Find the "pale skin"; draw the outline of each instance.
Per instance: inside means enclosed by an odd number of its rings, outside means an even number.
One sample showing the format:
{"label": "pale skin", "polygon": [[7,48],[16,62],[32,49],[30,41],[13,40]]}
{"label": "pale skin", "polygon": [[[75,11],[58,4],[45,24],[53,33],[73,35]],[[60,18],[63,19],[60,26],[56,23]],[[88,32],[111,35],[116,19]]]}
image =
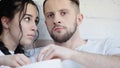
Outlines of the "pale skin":
{"label": "pale skin", "polygon": [[[44,8],[45,10],[44,12],[46,20],[46,25],[50,34],[51,34],[52,31],[53,33],[56,37],[57,37],[61,39],[66,34],[73,29],[74,29],[75,26],[72,24],[76,23],[77,24],[77,28],[75,32],[72,37],[68,40],[66,41],[68,42],[58,43],[60,42],[55,42],[55,44],[51,44],[47,46],[41,50],[39,55],[38,57],[38,61],[41,61],[41,59],[40,59],[43,54],[44,56],[43,60],[47,60],[55,58],[60,58],[61,60],[65,60],[67,59],[72,60],[78,63],[79,63],[87,68],[119,68],[120,66],[120,54],[112,55],[113,56],[108,56],[97,54],[96,54],[85,52],[73,50],[77,47],[83,44],[87,44],[85,43],[87,42],[79,37],[78,26],[80,25],[83,18],[82,14],[81,13],[77,13],[75,6],[71,5],[70,1],[68,0],[47,0],[47,1]],[[58,25],[62,25],[59,27],[55,27],[56,23]],[[64,28],[63,27],[63,26],[67,28],[66,29]],[[74,20],[77,20],[75,23]]]}
{"label": "pale skin", "polygon": [[0,64],[2,65],[9,66],[14,68],[15,67],[23,66],[24,65],[31,64],[33,62],[23,54],[15,54],[17,55],[12,55],[0,56],[0,62],[1,60]]}
{"label": "pale skin", "polygon": [[[27,10],[25,15],[22,21],[21,20],[21,24],[23,32],[23,36],[20,42],[20,44],[25,45],[23,46],[28,46],[33,42],[35,35],[35,33],[37,30],[36,20],[38,19],[38,12],[35,6],[31,4],[28,4],[27,6]],[[15,14],[15,16],[12,21],[9,21],[9,19],[5,17],[4,17],[1,19],[2,21],[3,26],[4,30],[3,28],[3,33],[1,37],[3,42],[5,43],[5,45],[9,50],[14,51],[16,48],[18,44],[20,37],[20,33],[19,35],[20,30],[19,27],[18,18],[19,12]],[[16,54],[12,55],[0,56],[0,65],[3,65],[13,67],[23,66],[24,65],[31,64],[32,62],[30,59],[23,54]],[[11,30],[13,31],[10,31]]]}

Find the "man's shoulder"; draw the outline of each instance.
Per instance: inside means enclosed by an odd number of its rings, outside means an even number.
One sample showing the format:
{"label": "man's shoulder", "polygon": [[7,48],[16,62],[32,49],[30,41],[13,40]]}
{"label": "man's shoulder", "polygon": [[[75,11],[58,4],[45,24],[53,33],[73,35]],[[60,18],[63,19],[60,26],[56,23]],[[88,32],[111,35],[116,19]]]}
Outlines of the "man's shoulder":
{"label": "man's shoulder", "polygon": [[120,37],[112,36],[108,37],[100,38],[91,39],[88,39],[88,41],[93,42],[99,42],[97,43],[102,42],[107,43],[105,42],[110,43],[116,42],[114,43],[120,43]]}

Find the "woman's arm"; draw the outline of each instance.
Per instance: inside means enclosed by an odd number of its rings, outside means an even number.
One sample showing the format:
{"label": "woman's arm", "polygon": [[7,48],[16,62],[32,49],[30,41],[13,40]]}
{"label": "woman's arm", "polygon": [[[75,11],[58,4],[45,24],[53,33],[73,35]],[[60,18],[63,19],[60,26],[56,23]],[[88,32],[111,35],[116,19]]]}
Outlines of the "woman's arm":
{"label": "woman's arm", "polygon": [[23,54],[17,54],[13,55],[10,55],[0,56],[0,67],[1,65],[13,67],[17,67],[21,66],[32,63],[32,61]]}

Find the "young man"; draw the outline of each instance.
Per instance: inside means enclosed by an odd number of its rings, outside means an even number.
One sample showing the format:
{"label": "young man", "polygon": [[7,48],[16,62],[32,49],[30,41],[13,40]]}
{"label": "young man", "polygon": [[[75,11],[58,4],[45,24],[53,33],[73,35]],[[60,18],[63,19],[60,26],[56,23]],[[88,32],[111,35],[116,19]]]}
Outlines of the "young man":
{"label": "young man", "polygon": [[79,30],[78,28],[82,21],[83,17],[79,10],[79,0],[45,0],[43,5],[44,13],[46,20],[46,25],[49,32],[55,43],[56,44],[51,44],[41,50],[41,51],[38,57],[38,60],[39,62],[42,55],[43,53],[44,55],[44,60],[52,59],[55,58],[59,58],[63,60],[63,67],[66,68],[119,68],[120,66],[120,39],[116,39],[114,40],[110,39],[100,40],[99,41],[95,40],[84,40],[79,37]]}

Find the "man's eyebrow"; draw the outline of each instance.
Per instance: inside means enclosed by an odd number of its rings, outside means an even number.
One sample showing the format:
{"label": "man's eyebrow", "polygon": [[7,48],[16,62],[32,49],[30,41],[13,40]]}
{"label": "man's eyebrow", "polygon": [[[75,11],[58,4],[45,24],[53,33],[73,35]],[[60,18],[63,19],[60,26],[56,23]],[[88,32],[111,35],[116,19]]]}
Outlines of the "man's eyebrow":
{"label": "man's eyebrow", "polygon": [[44,14],[49,14],[54,12],[49,11],[51,12],[47,12]]}
{"label": "man's eyebrow", "polygon": [[68,11],[70,9],[61,9],[58,11]]}

